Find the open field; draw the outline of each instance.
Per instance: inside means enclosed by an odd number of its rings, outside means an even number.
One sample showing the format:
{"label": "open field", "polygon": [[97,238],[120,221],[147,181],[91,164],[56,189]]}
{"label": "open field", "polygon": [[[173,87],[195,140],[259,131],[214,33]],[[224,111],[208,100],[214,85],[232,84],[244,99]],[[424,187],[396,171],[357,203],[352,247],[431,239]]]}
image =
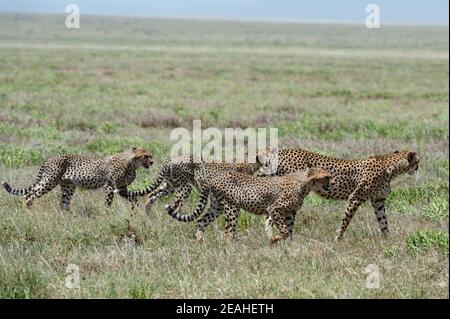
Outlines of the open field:
{"label": "open field", "polygon": [[[416,150],[422,158],[417,176],[402,176],[393,182],[393,192],[386,207],[392,237],[383,241],[369,203],[364,204],[355,215],[342,241],[335,244],[333,239],[342,219],[346,203],[326,200],[312,194],[308,197],[296,221],[293,241],[270,247],[264,233],[264,218],[244,213],[239,222],[237,243],[229,242],[224,236],[224,219],[207,228],[205,242],[197,244],[194,235],[196,225],[177,222],[165,213],[163,207],[170,199],[158,202],[149,216],[140,208],[133,214],[125,200],[116,198],[111,209],[103,207],[103,193],[77,190],[70,213],[61,213],[58,208],[59,189],[37,200],[30,211],[23,209],[21,199],[0,191],[0,298],[58,298],[87,297],[130,298],[280,297],[295,298],[448,298],[449,268],[448,249],[449,129],[449,58],[448,27],[384,26],[380,30],[367,29],[362,25],[340,25],[177,20],[130,18],[82,17],[80,30],[65,30],[63,16],[0,14],[0,177],[15,186],[30,185],[39,165],[49,155],[64,152],[111,154],[134,145],[151,148],[157,160],[149,172],[141,169],[132,188],[137,189],[151,182],[170,149],[169,131],[180,126],[191,129],[193,119],[201,119],[203,127],[278,127],[280,147],[302,147],[327,155],[356,158],[397,150]],[[80,270],[80,289],[68,289],[65,285],[67,264],[76,264]],[[370,264],[378,265],[381,276],[379,289],[367,289],[365,269]],[[183,211],[188,212],[196,205],[197,196],[193,196]]]}

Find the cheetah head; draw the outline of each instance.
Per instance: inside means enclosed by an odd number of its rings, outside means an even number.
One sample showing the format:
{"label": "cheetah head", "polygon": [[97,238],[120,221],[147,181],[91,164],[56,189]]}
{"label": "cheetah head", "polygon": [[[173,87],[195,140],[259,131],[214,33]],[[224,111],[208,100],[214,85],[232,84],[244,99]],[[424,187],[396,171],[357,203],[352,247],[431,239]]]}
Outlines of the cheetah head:
{"label": "cheetah head", "polygon": [[316,191],[322,190],[327,191],[328,191],[330,186],[330,182],[332,178],[331,174],[325,170],[320,168],[308,168],[306,172],[306,176],[308,180],[309,183],[312,183],[312,187],[311,190]]}
{"label": "cheetah head", "polygon": [[146,150],[146,149],[138,147],[134,147],[131,149],[133,156],[132,160],[136,167],[142,166],[146,168],[149,168],[153,163],[153,157],[151,152]]}
{"label": "cheetah head", "polygon": [[259,166],[258,170],[257,175],[262,176],[272,176],[276,175],[278,167],[278,149],[274,148],[270,149],[270,147],[266,147],[266,149],[258,154],[257,157],[256,161]]}
{"label": "cheetah head", "polygon": [[420,160],[418,155],[414,152],[407,152],[406,158],[408,163],[406,167],[406,170],[409,175],[413,175],[418,169]]}
{"label": "cheetah head", "polygon": [[418,155],[414,152],[401,152],[398,151],[394,152],[395,162],[388,167],[386,171],[391,178],[403,173],[408,173],[406,174],[413,175],[418,169],[420,159]]}

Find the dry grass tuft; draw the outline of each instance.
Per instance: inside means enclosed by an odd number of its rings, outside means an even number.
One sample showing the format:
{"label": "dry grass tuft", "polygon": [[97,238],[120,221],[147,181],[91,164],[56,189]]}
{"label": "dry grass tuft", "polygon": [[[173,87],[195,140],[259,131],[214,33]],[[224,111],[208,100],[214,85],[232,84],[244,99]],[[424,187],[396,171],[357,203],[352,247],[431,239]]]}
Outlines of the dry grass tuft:
{"label": "dry grass tuft", "polygon": [[175,115],[160,114],[150,113],[151,114],[140,115],[137,120],[139,126],[143,128],[171,128],[180,127],[181,123],[180,119]]}

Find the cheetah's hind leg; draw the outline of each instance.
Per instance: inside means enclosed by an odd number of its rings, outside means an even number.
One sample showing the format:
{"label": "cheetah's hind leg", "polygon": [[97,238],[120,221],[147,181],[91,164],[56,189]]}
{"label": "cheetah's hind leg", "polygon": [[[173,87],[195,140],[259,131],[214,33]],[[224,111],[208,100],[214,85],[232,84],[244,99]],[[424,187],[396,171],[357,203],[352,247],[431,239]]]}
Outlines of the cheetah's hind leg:
{"label": "cheetah's hind leg", "polygon": [[181,190],[178,193],[176,199],[172,205],[167,204],[166,206],[165,204],[165,210],[170,214],[177,213],[186,202],[192,190],[192,186],[189,184],[185,184],[181,186]]}
{"label": "cheetah's hind leg", "polygon": [[69,184],[60,184],[61,190],[60,207],[62,211],[70,211],[70,202],[72,198],[75,191],[75,185],[69,183]]}
{"label": "cheetah's hind leg", "polygon": [[24,196],[24,204],[25,208],[29,209],[32,206],[33,200],[42,196],[49,192],[58,185],[58,180],[54,178],[47,177],[43,177],[40,182],[36,184],[30,192]]}
{"label": "cheetah's hind leg", "polygon": [[163,185],[156,190],[149,194],[148,198],[145,205],[145,212],[149,214],[151,207],[159,198],[167,196],[175,192],[175,188],[167,183],[164,183]]}

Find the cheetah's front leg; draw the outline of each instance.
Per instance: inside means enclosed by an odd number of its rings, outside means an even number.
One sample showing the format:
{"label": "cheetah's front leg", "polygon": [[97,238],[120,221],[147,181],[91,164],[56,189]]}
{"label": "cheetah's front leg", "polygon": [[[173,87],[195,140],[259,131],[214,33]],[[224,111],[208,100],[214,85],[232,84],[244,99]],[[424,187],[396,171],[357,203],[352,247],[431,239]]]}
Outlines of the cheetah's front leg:
{"label": "cheetah's front leg", "polygon": [[295,220],[296,214],[295,210],[294,212],[287,213],[285,217],[285,222],[288,229],[289,235],[289,237],[292,241],[293,237],[293,231]]}
{"label": "cheetah's front leg", "polygon": [[231,239],[235,240],[236,238],[236,228],[237,220],[239,216],[240,210],[238,207],[229,204],[225,201],[222,201],[221,205],[223,208],[225,215],[227,224],[226,227],[226,236]]}
{"label": "cheetah's front leg", "polygon": [[130,196],[128,195],[129,193],[126,186],[124,187],[119,188],[118,192],[120,196],[126,199],[130,202],[131,202],[131,209],[134,210],[134,208],[138,206],[138,198],[136,197]]}
{"label": "cheetah's front leg", "polygon": [[210,205],[206,214],[197,222],[197,226],[196,235],[197,240],[203,240],[203,236],[205,228],[219,216],[223,213],[223,208],[219,203],[214,193],[211,193],[210,198]]}
{"label": "cheetah's front leg", "polygon": [[272,219],[274,223],[277,227],[279,229],[280,235],[272,235],[272,237],[270,240],[270,244],[273,244],[280,240],[289,238],[289,231],[284,218],[283,212],[281,209],[273,207],[268,207],[267,211],[269,215]]}
{"label": "cheetah's front leg", "polygon": [[341,239],[350,222],[360,205],[364,203],[368,199],[367,195],[370,190],[369,184],[366,182],[364,182],[359,184],[352,194],[348,198],[349,202],[344,216],[340,230],[338,230],[338,234],[335,238],[335,242]]}
{"label": "cheetah's front leg", "polygon": [[349,196],[349,203],[346,209],[345,215],[342,221],[342,224],[337,236],[336,235],[335,241],[337,241],[341,239],[355,213],[361,204],[365,202],[365,200],[361,198],[359,198],[355,195],[353,194]]}
{"label": "cheetah's front leg", "polygon": [[273,219],[268,215],[266,215],[265,226],[265,231],[268,238],[271,239],[273,235]]}
{"label": "cheetah's front leg", "polygon": [[[285,219],[286,225],[288,229],[290,239],[293,239],[293,229],[295,221],[296,212],[292,212],[294,213],[287,213]],[[273,228],[274,224],[273,220],[270,216],[266,215],[265,226],[265,231],[268,238],[271,239],[273,235]]]}
{"label": "cheetah's front leg", "polygon": [[107,207],[111,207],[114,197],[114,187],[112,187],[112,186],[108,184],[104,186],[105,194],[105,204]]}
{"label": "cheetah's front leg", "polygon": [[388,236],[389,231],[387,219],[385,211],[385,198],[381,198],[383,199],[379,199],[371,200],[371,203],[378,221],[381,230],[385,238],[389,237]]}

